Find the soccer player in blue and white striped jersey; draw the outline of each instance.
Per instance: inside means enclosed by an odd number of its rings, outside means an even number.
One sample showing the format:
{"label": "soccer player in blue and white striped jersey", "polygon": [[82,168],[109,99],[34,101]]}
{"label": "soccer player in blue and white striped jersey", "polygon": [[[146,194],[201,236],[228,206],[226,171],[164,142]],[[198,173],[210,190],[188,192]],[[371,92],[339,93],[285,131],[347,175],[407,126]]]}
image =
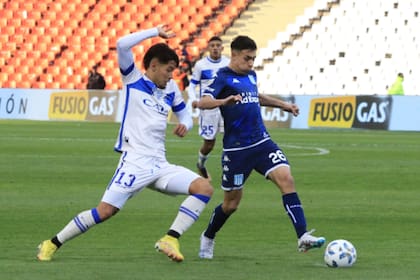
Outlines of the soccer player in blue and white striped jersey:
{"label": "soccer player in blue and white striped jersey", "polygon": [[[228,65],[230,60],[227,56],[222,55],[223,47],[223,43],[220,37],[214,36],[209,39],[207,47],[208,55],[197,61],[194,67],[188,90],[189,101],[193,102],[201,97],[204,90],[212,81],[214,76],[219,69]],[[218,132],[223,133],[223,120],[219,108],[213,108],[215,109],[204,110],[200,110],[199,121],[199,129],[198,134],[205,140],[199,150],[198,160],[197,165],[200,175],[206,178],[210,178],[205,165],[209,155],[213,149],[216,141],[216,136]]]}
{"label": "soccer player in blue and white striped jersey", "polygon": [[215,208],[208,226],[201,237],[199,257],[209,259],[213,258],[214,242],[216,235],[230,216],[238,207],[242,197],[244,185],[251,172],[255,170],[275,184],[281,192],[283,205],[294,227],[298,240],[298,250],[303,251],[322,246],[325,242],[325,238],[312,236],[312,231],[307,231],[304,212],[296,190],[288,159],[279,146],[271,139],[262,119],[260,105],[280,108],[297,116],[299,112],[298,106],[267,95],[258,93],[256,73],[252,69],[256,54],[257,44],[250,38],[246,36],[238,36],[231,42],[231,61],[228,67],[221,68],[212,82],[205,90],[201,99],[194,105],[202,109],[220,108],[224,121],[224,130],[222,162],[222,181],[221,186],[224,191],[224,202]]}
{"label": "soccer player in blue and white striped jersey", "polygon": [[132,48],[146,39],[157,36],[168,39],[174,35],[165,24],[152,29],[133,33],[120,38],[117,42],[118,61],[122,77],[125,100],[124,112],[115,148],[121,155],[118,166],[98,206],[79,213],[52,239],[43,241],[40,245],[37,258],[42,261],[50,261],[58,248],[64,243],[85,232],[90,228],[108,219],[117,213],[129,199],[147,187],[171,195],[183,194],[188,196],[181,204],[174,220],[166,235],[156,242],[155,247],[158,251],[162,252],[174,261],[181,262],[185,258],[180,251],[178,239],[198,218],[213,194],[213,189],[208,180],[201,177],[187,168],[169,163],[166,158],[165,147],[165,138],[168,115],[171,109],[178,118],[179,122],[174,129],[174,134],[183,138],[192,127],[192,118],[186,107],[180,91],[172,77],[172,72],[178,67],[179,59],[174,50],[164,43],[155,44],[146,52],[143,60],[144,74],[136,67],[133,56]]}

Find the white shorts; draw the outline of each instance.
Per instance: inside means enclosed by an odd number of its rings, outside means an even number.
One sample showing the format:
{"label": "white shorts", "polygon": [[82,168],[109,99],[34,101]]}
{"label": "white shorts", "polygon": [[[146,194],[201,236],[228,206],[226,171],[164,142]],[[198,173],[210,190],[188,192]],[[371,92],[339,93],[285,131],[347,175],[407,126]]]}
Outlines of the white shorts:
{"label": "white shorts", "polygon": [[142,190],[147,187],[163,193],[173,195],[182,194],[189,195],[189,188],[192,182],[199,177],[199,175],[184,167],[171,164],[164,158],[159,158],[149,157],[128,152],[124,152],[121,156],[117,169],[102,198],[102,201],[121,209],[127,201],[130,198]]}
{"label": "white shorts", "polygon": [[218,107],[214,109],[206,110],[201,110],[200,112],[199,123],[199,130],[198,132],[201,137],[206,140],[212,140],[216,139],[216,135],[219,131],[219,133],[223,133],[224,131],[224,124],[222,116]]}

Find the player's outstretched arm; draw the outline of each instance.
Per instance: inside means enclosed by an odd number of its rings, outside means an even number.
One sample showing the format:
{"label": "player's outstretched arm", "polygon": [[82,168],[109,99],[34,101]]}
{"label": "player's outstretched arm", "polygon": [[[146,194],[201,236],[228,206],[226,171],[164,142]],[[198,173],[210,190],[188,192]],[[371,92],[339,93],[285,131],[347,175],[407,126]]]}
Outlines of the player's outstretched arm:
{"label": "player's outstretched arm", "polygon": [[275,107],[283,109],[283,110],[291,113],[295,116],[299,116],[299,107],[295,104],[289,103],[284,101],[277,98],[275,98],[266,94],[259,94],[259,99],[260,103],[262,106]]}
{"label": "player's outstretched arm", "polygon": [[241,102],[242,98],[241,95],[237,94],[239,95],[232,95],[227,97],[223,99],[215,99],[210,96],[204,96],[198,101],[194,101],[192,104],[193,108],[206,109],[211,109],[222,106],[238,104],[236,103]]}
{"label": "player's outstretched arm", "polygon": [[132,52],[132,48],[146,39],[154,37],[159,36],[166,39],[174,37],[176,35],[172,31],[166,24],[162,24],[150,29],[136,32],[120,37],[117,41],[116,46],[118,57],[118,61],[120,69],[125,70],[129,68],[134,62],[134,57]]}

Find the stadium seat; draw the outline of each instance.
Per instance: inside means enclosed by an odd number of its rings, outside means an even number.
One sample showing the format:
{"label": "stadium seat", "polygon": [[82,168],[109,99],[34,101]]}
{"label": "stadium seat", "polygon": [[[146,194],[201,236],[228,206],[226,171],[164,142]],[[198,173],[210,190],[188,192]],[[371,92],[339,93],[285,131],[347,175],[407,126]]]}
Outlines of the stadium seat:
{"label": "stadium seat", "polygon": [[216,35],[216,34],[212,29],[208,28],[203,30],[202,29],[201,35],[206,42],[212,37]]}
{"label": "stadium seat", "polygon": [[198,47],[200,49],[205,49],[207,46],[207,42],[208,40],[204,38],[195,38],[194,41],[194,45]]}
{"label": "stadium seat", "polygon": [[8,80],[9,78],[9,76],[7,72],[0,71],[0,86],[1,84],[3,88],[5,84]]}
{"label": "stadium seat", "polygon": [[199,58],[200,54],[199,49],[197,46],[193,45],[188,45],[186,48],[189,55],[194,59],[195,59]]}
{"label": "stadium seat", "polygon": [[225,29],[224,28],[221,22],[220,22],[216,20],[217,21],[214,21],[209,24],[209,28],[211,29],[214,34],[218,34],[223,33],[221,32]]}
{"label": "stadium seat", "polygon": [[195,14],[191,16],[191,21],[195,23],[197,27],[201,25],[205,22],[205,18],[204,15],[198,12],[198,13]]}
{"label": "stadium seat", "polygon": [[161,15],[158,13],[150,13],[148,17],[148,21],[149,21],[155,26],[161,23]]}
{"label": "stadium seat", "polygon": [[162,6],[167,6],[172,7],[177,6],[177,0],[163,0]]}
{"label": "stadium seat", "polygon": [[197,9],[196,6],[183,6],[181,12],[183,14],[188,15],[186,16],[190,17],[195,14],[197,13]]}
{"label": "stadium seat", "polygon": [[201,7],[205,5],[205,1],[203,0],[191,0],[189,1],[191,6],[193,6],[197,8]]}
{"label": "stadium seat", "polygon": [[161,16],[170,12],[170,13],[173,13],[172,10],[170,11],[170,5],[166,5],[162,4],[157,6],[156,5],[155,12],[160,15],[161,15]]}
{"label": "stadium seat", "polygon": [[3,83],[2,87],[7,88],[16,88],[17,83],[14,76],[12,75],[14,74],[9,74],[8,77],[8,79]]}
{"label": "stadium seat", "polygon": [[190,6],[191,5],[190,0],[176,0],[176,5],[184,7],[186,6]]}
{"label": "stadium seat", "polygon": [[206,5],[199,7],[198,11],[200,15],[201,14],[205,17],[210,16],[212,12],[212,8],[209,6]]}
{"label": "stadium seat", "polygon": [[224,27],[225,27],[231,24],[232,21],[230,16],[224,13],[222,13],[218,15],[216,20]]}
{"label": "stadium seat", "polygon": [[219,5],[219,0],[207,0],[206,2],[206,6],[211,7],[209,8],[214,9],[218,7]]}
{"label": "stadium seat", "polygon": [[236,6],[232,5],[227,5],[229,6],[226,6],[224,10],[224,14],[228,15],[231,19],[233,19],[237,18],[239,14],[238,9]]}
{"label": "stadium seat", "polygon": [[[157,6],[159,4],[159,0],[144,0],[144,5],[145,4],[147,4],[151,6]],[[133,3],[136,3],[138,0],[133,0]],[[139,0],[141,1],[143,1],[143,0]]]}

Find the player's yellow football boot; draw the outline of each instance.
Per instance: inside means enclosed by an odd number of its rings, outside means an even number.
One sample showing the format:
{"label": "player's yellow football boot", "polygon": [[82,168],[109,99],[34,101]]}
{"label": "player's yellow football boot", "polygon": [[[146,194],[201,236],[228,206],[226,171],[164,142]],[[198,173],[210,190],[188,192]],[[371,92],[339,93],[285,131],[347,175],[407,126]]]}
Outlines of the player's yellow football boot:
{"label": "player's yellow football boot", "polygon": [[41,261],[49,261],[51,260],[53,255],[56,251],[58,249],[56,245],[49,240],[45,240],[40,244],[38,246],[38,250],[37,259]]}
{"label": "player's yellow football boot", "polygon": [[181,262],[184,260],[184,256],[181,253],[179,249],[179,243],[177,238],[167,235],[166,235],[160,239],[156,242],[155,247],[156,250],[165,254],[172,260],[177,262]]}

